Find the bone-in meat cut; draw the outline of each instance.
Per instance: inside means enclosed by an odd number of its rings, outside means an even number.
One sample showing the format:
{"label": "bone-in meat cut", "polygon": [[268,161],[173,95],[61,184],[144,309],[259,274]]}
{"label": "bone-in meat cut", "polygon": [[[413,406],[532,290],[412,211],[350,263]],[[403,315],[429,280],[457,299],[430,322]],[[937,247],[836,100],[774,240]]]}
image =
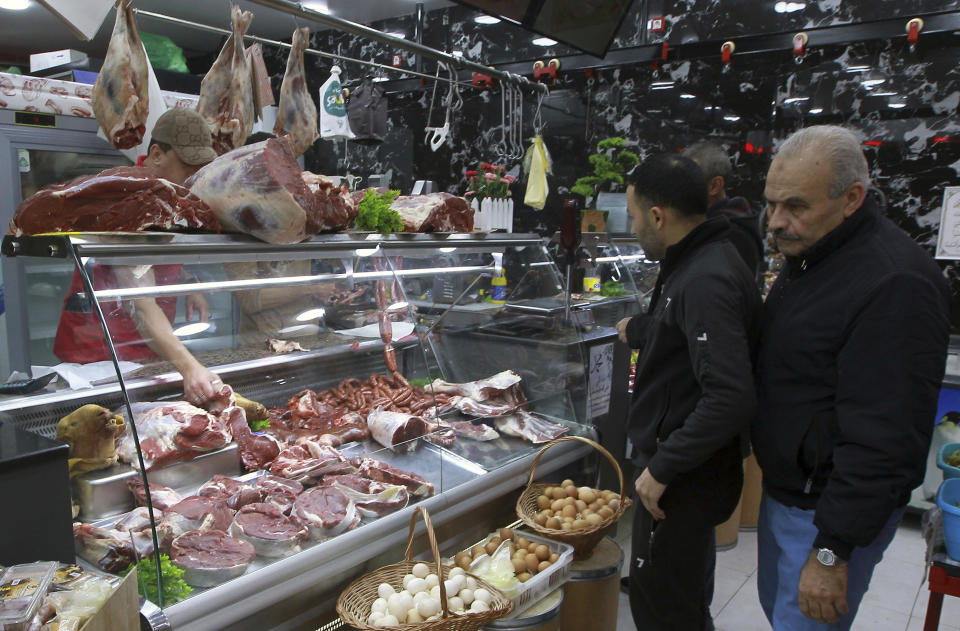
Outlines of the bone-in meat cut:
{"label": "bone-in meat cut", "polygon": [[184,570],[184,581],[195,587],[213,587],[243,574],[256,556],[256,552],[252,544],[247,541],[230,536],[220,530],[187,532],[174,540],[171,548],[170,559],[173,564]]}
{"label": "bone-in meat cut", "polygon": [[[165,511],[183,500],[182,496],[174,490],[159,484],[151,483],[149,485],[151,502],[155,510]],[[146,506],[146,494],[141,477],[138,475],[128,481],[127,485],[133,495],[138,506]]]}
{"label": "bone-in meat cut", "polygon": [[273,504],[279,508],[288,515],[296,498],[304,489],[303,485],[294,480],[268,474],[260,476],[256,481],[255,485],[261,492],[264,497],[264,502]]}
{"label": "bone-in meat cut", "polygon": [[421,496],[425,497],[432,496],[435,490],[434,485],[415,473],[395,468],[381,461],[365,457],[354,458],[353,463],[357,468],[360,475],[372,480],[392,485],[402,485],[406,487],[412,496]]}
{"label": "bone-in meat cut", "polygon": [[518,410],[512,414],[496,418],[495,423],[496,429],[502,433],[511,436],[522,438],[536,444],[548,442],[561,436],[569,431],[569,427],[564,425],[551,422],[533,415],[523,410]]}
{"label": "bone-in meat cut", "polygon": [[307,536],[307,528],[286,515],[280,508],[270,503],[254,503],[245,506],[238,512],[230,529],[230,535],[245,540],[252,544],[258,555],[265,557],[283,557],[300,551],[300,544]]}
{"label": "bone-in meat cut", "polygon": [[375,481],[355,475],[326,476],[320,486],[332,486],[340,490],[356,505],[357,509],[363,517],[379,517],[403,508],[408,504],[409,493],[406,487],[401,485],[391,485]]}
{"label": "bone-in meat cut", "polygon": [[299,496],[295,502],[292,512],[292,517],[308,528],[310,539],[321,539],[335,536],[353,528],[358,524],[361,518],[353,502],[340,490],[331,486],[310,488]]}
{"label": "bone-in meat cut", "polygon": [[440,427],[450,427],[455,433],[458,436],[478,441],[487,441],[494,440],[500,437],[497,431],[490,427],[482,423],[474,423],[470,421],[442,421]]}
{"label": "bone-in meat cut", "polygon": [[371,435],[378,443],[398,453],[415,451],[419,444],[419,438],[427,434],[428,426],[424,419],[418,416],[384,410],[379,407],[370,412],[367,422]]}
{"label": "bone-in meat cut", "polygon": [[317,110],[307,88],[304,61],[304,52],[309,42],[309,28],[305,27],[294,30],[292,37],[292,46],[289,53],[286,69],[281,85],[276,124],[273,133],[280,136],[285,134],[289,136],[294,154],[300,156],[320,136],[317,127]]}
{"label": "bone-in meat cut", "polygon": [[[221,418],[183,401],[166,403],[142,403],[133,405],[134,420],[139,436],[146,469],[150,470],[162,468],[174,462],[189,460],[201,454],[224,446],[232,440],[229,430]],[[118,441],[117,452],[121,460],[136,467],[138,462],[132,430],[128,429]]]}
{"label": "bone-in meat cut", "polygon": [[152,555],[154,550],[150,531],[127,532],[97,527],[89,523],[75,522],[73,528],[75,547],[78,556],[108,572],[118,573],[142,558]]}
{"label": "bone-in meat cut", "polygon": [[276,475],[298,481],[304,484],[313,484],[325,475],[336,475],[356,472],[354,466],[338,451],[331,446],[313,441],[301,439],[298,444],[290,445],[281,451],[270,467],[270,472]]}
{"label": "bone-in meat cut", "polygon": [[308,237],[306,216],[314,211],[314,196],[301,176],[301,171],[286,138],[273,138],[242,147],[221,156],[203,167],[184,183],[192,192],[207,203],[217,216],[224,230],[249,234],[265,242],[276,244],[297,243]]}
{"label": "bone-in meat cut", "polygon": [[157,528],[162,550],[166,550],[174,539],[187,532],[199,530],[226,530],[232,521],[235,512],[228,508],[224,502],[212,498],[196,496],[190,496],[166,511],[161,522]]}
{"label": "bone-in meat cut", "polygon": [[267,467],[276,457],[280,451],[280,446],[273,437],[251,432],[244,409],[234,406],[225,409],[221,416],[226,418],[227,425],[240,450],[242,464],[248,470],[257,470]]}
{"label": "bone-in meat cut", "polygon": [[218,474],[202,485],[196,495],[224,502],[231,510],[237,510],[246,505],[260,502],[263,496],[260,489],[251,483],[239,481],[229,477]]}
{"label": "bone-in meat cut", "polygon": [[253,68],[243,44],[243,38],[253,19],[253,14],[234,5],[231,10],[232,32],[222,48],[218,57],[202,80],[197,108],[211,128],[214,148],[220,155],[241,146],[250,133],[260,113],[254,91]]}
{"label": "bone-in meat cut", "polygon": [[199,198],[184,187],[161,178],[155,170],[142,167],[113,167],[97,174],[81,176],[70,181],[45,187],[20,204],[10,224],[10,231],[17,236],[51,232],[84,231],[90,232],[105,231],[135,232],[149,229],[174,231],[191,230],[220,231],[220,224],[214,212]]}
{"label": "bone-in meat cut", "polygon": [[469,232],[473,231],[474,213],[466,199],[444,192],[412,196],[398,196],[390,206],[400,215],[404,225],[404,232]]}
{"label": "bone-in meat cut", "polygon": [[92,106],[97,120],[110,143],[118,149],[128,149],[138,146],[143,141],[149,112],[148,61],[135,21],[131,6],[132,0],[117,0],[116,5],[116,15],[114,27],[104,60],[93,89]]}
{"label": "bone-in meat cut", "polygon": [[511,389],[522,381],[520,375],[511,370],[505,370],[490,377],[470,382],[460,383],[452,383],[437,379],[432,382],[431,387],[434,393],[445,393],[459,395],[469,398],[476,402],[483,402],[504,392]]}

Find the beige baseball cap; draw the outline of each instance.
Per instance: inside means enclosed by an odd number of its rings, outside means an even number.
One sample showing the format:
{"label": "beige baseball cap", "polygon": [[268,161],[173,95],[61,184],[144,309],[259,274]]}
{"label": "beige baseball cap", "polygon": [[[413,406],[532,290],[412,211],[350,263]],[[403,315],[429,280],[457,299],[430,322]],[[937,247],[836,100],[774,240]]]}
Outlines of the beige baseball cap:
{"label": "beige baseball cap", "polygon": [[207,164],[218,156],[212,146],[212,135],[209,127],[202,116],[197,111],[180,107],[175,107],[168,110],[158,118],[153,130],[151,139],[170,145],[181,161],[188,165],[194,166]]}

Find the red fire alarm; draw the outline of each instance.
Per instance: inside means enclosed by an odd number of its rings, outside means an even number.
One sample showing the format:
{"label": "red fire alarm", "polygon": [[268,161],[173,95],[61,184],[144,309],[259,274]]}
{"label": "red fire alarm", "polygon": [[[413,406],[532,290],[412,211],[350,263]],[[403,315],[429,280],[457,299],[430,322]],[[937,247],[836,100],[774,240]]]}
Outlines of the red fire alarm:
{"label": "red fire alarm", "polygon": [[394,54],[392,57],[392,66],[398,68],[402,66],[402,56],[399,54]]}
{"label": "red fire alarm", "polygon": [[650,19],[648,25],[648,30],[651,32],[660,32],[665,30],[665,16],[658,16]]}

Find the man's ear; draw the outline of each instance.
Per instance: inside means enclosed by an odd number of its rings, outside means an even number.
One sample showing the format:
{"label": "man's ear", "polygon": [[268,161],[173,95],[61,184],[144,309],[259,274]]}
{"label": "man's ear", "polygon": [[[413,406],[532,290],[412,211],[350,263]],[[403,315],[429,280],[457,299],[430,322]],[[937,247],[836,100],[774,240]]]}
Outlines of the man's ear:
{"label": "man's ear", "polygon": [[717,175],[709,180],[708,185],[708,194],[711,198],[720,197],[722,196],[725,189],[725,178],[721,175]]}
{"label": "man's ear", "polygon": [[163,157],[164,153],[158,144],[154,144],[149,147],[146,161],[149,163],[155,163]]}
{"label": "man's ear", "polygon": [[656,206],[652,206],[649,210],[652,220],[652,225],[659,230],[663,228],[666,217],[666,212],[662,207]]}
{"label": "man's ear", "polygon": [[843,214],[845,219],[850,217],[854,212],[860,208],[864,201],[866,193],[866,189],[861,182],[856,182],[850,186],[844,194],[844,202],[845,202]]}

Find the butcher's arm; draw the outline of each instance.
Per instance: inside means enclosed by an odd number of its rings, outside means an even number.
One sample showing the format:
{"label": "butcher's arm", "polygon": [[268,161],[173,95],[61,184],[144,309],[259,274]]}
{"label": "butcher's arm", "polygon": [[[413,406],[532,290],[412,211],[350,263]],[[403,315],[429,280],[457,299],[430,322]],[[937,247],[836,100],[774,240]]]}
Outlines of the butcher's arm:
{"label": "butcher's arm", "polygon": [[[235,296],[243,312],[249,315],[254,315],[266,310],[278,308],[305,295],[314,295],[324,298],[330,295],[335,289],[333,282],[325,282],[306,286],[284,287],[270,287],[262,289],[237,292]],[[223,266],[229,278],[233,280],[246,280],[260,277],[256,262],[247,263],[228,263]]]}

